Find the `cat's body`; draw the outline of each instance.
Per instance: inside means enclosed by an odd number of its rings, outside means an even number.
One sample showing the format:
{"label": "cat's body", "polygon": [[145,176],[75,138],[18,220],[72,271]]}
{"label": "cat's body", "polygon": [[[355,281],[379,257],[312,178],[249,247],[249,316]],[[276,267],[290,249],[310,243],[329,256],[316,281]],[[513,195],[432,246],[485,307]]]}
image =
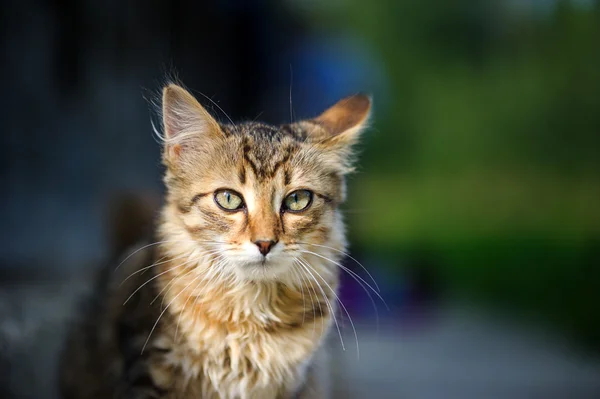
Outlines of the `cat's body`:
{"label": "cat's body", "polygon": [[86,326],[75,330],[69,343],[62,372],[65,398],[287,398],[300,397],[323,398],[328,396],[327,348],[324,343],[336,310],[339,261],[346,245],[341,217],[336,207],[344,200],[344,175],[350,170],[350,149],[368,114],[370,104],[366,96],[354,96],[329,109],[316,120],[276,127],[259,124],[218,125],[185,90],[170,84],[163,93],[167,198],[158,224],[157,241],[125,261],[109,278],[98,303],[89,311]]}

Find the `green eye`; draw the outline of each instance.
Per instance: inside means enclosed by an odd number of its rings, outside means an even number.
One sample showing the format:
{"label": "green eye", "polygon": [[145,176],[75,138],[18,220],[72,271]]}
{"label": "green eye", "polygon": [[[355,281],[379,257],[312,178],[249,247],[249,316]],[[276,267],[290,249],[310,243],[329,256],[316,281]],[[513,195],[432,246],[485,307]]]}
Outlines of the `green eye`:
{"label": "green eye", "polygon": [[313,193],[307,190],[298,190],[290,194],[284,199],[283,208],[286,210],[294,212],[299,212],[306,209],[311,204]]}
{"label": "green eye", "polygon": [[238,194],[230,190],[220,190],[215,192],[214,199],[218,206],[225,210],[232,211],[241,209],[244,205],[242,197]]}

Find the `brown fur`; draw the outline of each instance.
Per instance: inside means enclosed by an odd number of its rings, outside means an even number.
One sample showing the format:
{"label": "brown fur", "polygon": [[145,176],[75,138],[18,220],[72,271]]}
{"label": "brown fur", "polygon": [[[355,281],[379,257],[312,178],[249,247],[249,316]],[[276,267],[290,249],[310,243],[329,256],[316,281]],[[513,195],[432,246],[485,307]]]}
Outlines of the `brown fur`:
{"label": "brown fur", "polygon": [[[220,125],[182,88],[171,84],[164,89],[163,100],[165,182],[168,190],[157,233],[160,243],[128,260],[111,278],[103,297],[91,311],[87,329],[76,329],[66,353],[63,374],[64,392],[68,398],[141,397],[181,398],[253,398],[324,397],[328,396],[326,354],[323,344],[335,312],[338,271],[336,265],[324,258],[337,262],[346,245],[343,225],[337,206],[345,199],[344,175],[351,170],[350,150],[367,118],[371,101],[362,95],[343,100],[316,119],[278,127],[255,123]],[[313,192],[311,205],[299,213],[284,210],[281,204],[289,193],[301,189]],[[242,195],[245,206],[237,211],[222,210],[215,202],[214,193],[223,188]],[[254,243],[261,240],[275,243],[267,256],[260,255]]]}

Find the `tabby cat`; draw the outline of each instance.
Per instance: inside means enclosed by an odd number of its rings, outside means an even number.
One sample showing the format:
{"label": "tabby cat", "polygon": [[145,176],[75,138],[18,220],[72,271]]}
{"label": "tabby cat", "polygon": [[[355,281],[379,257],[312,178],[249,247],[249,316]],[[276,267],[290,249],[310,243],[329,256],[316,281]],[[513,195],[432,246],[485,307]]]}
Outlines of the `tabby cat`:
{"label": "tabby cat", "polygon": [[369,97],[357,94],[342,100],[314,119],[278,126],[259,123],[219,124],[186,89],[171,83],[163,89],[162,110],[166,196],[156,231],[158,241],[141,247],[114,270],[114,264],[98,299],[86,312],[86,322],[73,329],[65,353],[61,375],[62,389],[66,398],[324,398],[330,396],[325,337],[335,321],[340,256],[346,248],[344,227],[338,207],[345,197],[345,175],[352,171],[352,148],[366,124],[371,106]]}

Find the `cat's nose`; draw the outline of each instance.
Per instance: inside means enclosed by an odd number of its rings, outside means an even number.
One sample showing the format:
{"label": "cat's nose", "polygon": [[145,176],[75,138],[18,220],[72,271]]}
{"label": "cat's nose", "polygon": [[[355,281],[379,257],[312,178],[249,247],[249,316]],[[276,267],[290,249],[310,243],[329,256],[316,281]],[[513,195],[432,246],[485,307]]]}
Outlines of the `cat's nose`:
{"label": "cat's nose", "polygon": [[277,242],[273,240],[258,240],[254,242],[257,246],[260,252],[263,256],[267,255],[271,249]]}

